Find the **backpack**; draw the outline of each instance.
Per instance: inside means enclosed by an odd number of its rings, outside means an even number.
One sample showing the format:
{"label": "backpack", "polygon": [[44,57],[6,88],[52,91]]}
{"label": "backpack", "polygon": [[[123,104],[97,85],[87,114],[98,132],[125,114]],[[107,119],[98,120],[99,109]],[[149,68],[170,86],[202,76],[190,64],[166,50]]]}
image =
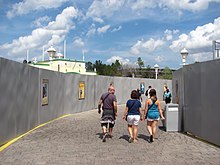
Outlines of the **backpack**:
{"label": "backpack", "polygon": [[150,88],[146,90],[145,95],[146,96],[148,96],[149,93],[152,88]]}
{"label": "backpack", "polygon": [[165,98],[170,99],[171,97],[171,93],[169,92],[165,92],[164,94]]}
{"label": "backpack", "polygon": [[147,89],[145,93],[145,96],[148,96],[148,90],[150,89]]}

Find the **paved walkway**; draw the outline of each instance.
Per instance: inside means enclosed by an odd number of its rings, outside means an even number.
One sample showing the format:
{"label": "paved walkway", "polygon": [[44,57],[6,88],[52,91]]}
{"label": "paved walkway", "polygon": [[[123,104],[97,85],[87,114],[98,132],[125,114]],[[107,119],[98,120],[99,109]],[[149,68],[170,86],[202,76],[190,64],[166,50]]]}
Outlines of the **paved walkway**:
{"label": "paved walkway", "polygon": [[57,120],[34,131],[20,139],[4,150],[0,154],[0,164],[3,165],[11,164],[16,165],[24,165],[28,164],[33,165],[58,165],[62,164],[67,165],[106,165],[111,164],[115,165],[119,164],[132,165],[142,165],[146,164],[151,165],[157,164],[182,165],[180,164],[188,165],[196,164],[203,165],[211,164],[220,165],[220,148],[211,145],[190,137],[181,133],[173,132],[165,132],[162,130],[158,129],[157,139],[152,143],[147,143],[148,135],[145,122],[141,122],[139,128],[138,143],[128,143],[128,135],[125,121],[122,121],[122,113],[124,110],[124,106],[120,106],[118,110],[119,114],[114,131],[114,137],[111,139],[107,139],[107,142],[103,143],[101,139],[101,128],[99,122],[99,116],[96,109],[86,112],[76,114]]}

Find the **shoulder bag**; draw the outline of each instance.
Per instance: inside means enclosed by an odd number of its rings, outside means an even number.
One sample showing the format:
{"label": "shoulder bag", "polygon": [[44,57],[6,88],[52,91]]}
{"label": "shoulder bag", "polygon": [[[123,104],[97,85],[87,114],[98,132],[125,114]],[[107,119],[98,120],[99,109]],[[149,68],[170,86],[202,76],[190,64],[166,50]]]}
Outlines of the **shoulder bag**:
{"label": "shoulder bag", "polygon": [[135,104],[137,100],[134,101],[134,102],[128,110],[127,114],[126,115],[125,119],[127,122],[128,113],[132,108]]}

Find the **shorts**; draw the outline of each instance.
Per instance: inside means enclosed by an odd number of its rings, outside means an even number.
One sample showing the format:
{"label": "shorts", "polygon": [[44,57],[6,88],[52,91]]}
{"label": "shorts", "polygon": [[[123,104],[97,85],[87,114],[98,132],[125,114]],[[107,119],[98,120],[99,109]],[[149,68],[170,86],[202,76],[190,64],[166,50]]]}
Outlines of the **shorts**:
{"label": "shorts", "polygon": [[[109,125],[109,128],[113,128],[115,123],[115,118],[114,111],[113,110],[109,110],[107,109],[106,111],[106,108],[103,112],[101,119],[100,123],[101,121],[101,127],[106,127],[106,129]],[[110,122],[108,126],[108,121],[107,123],[108,119],[111,123]]]}
{"label": "shorts", "polygon": [[140,120],[140,115],[128,115],[127,117],[127,121],[128,125],[138,125]]}
{"label": "shorts", "polygon": [[147,117],[147,121],[159,121],[160,118],[151,119]]}
{"label": "shorts", "polygon": [[[108,124],[106,123],[101,123],[101,127],[105,127],[108,128]],[[109,128],[113,128],[114,126],[114,124],[109,123]]]}
{"label": "shorts", "polygon": [[159,112],[149,112],[147,116],[147,121],[156,121],[154,120],[158,121],[160,118]]}

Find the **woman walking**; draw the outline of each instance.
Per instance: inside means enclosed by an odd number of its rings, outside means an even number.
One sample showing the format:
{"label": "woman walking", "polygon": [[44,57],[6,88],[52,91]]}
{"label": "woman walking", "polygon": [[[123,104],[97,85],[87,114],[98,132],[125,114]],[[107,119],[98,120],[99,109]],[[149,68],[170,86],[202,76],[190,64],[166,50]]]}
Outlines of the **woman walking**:
{"label": "woman walking", "polygon": [[158,122],[161,116],[162,121],[163,120],[165,119],[163,115],[162,110],[160,105],[160,101],[157,99],[156,95],[156,91],[155,89],[151,89],[149,95],[150,93],[150,98],[146,100],[144,116],[145,116],[145,119],[147,119],[147,129],[150,135],[150,142],[153,142],[156,132]]}
{"label": "woman walking", "polygon": [[126,108],[123,117],[123,119],[127,120],[128,127],[128,131],[130,136],[129,141],[129,143],[136,142],[137,140],[138,125],[140,120],[142,120],[142,114],[141,103],[138,97],[139,96],[137,91],[135,90],[134,89],[131,93],[131,99],[128,100],[126,104]]}

